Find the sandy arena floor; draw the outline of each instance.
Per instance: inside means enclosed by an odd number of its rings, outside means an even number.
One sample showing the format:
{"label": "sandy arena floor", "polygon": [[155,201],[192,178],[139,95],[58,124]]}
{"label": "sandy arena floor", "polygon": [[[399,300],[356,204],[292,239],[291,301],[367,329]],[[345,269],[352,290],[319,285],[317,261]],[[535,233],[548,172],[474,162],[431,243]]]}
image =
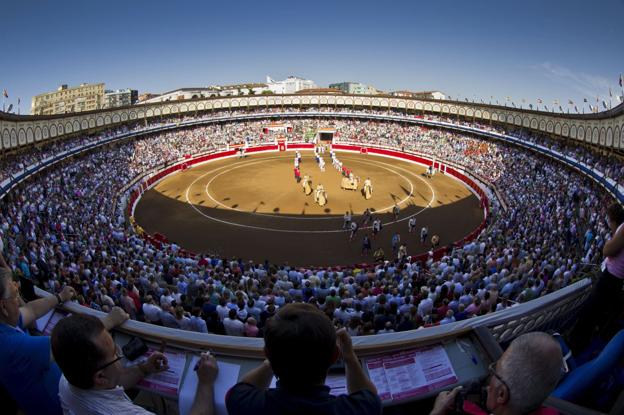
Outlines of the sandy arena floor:
{"label": "sandy arena floor", "polygon": [[[327,154],[325,172],[320,171],[310,151],[302,152],[301,172],[312,177],[313,188],[322,182],[328,195],[328,204],[323,207],[317,206],[312,195],[306,197],[301,186],[294,179],[294,152],[252,155],[243,159],[231,158],[208,163],[168,177],[144,194],[136,208],[135,219],[150,234],[158,232],[189,251],[215,253],[260,261],[264,260],[300,266],[319,265],[346,265],[372,261],[372,255],[361,256],[362,239],[365,233],[372,233],[370,228],[361,227],[354,241],[348,242],[348,233],[342,229],[344,212],[348,210],[353,212],[355,220],[359,220],[367,206],[382,218],[383,229],[372,243],[374,249],[381,245],[387,256],[392,255],[391,236],[398,230],[411,255],[427,251],[431,245],[420,245],[420,227],[429,227],[429,237],[438,233],[442,245],[461,239],[479,225],[483,216],[478,199],[461,183],[440,173],[429,179],[423,175],[425,167],[384,157],[337,152],[340,160],[363,180],[369,176],[374,187],[373,197],[367,202],[359,191],[341,190],[340,185],[342,176],[331,165]],[[417,219],[417,232],[408,234],[408,219],[415,215]],[[391,210],[396,203],[401,209],[398,221],[394,220]]]}

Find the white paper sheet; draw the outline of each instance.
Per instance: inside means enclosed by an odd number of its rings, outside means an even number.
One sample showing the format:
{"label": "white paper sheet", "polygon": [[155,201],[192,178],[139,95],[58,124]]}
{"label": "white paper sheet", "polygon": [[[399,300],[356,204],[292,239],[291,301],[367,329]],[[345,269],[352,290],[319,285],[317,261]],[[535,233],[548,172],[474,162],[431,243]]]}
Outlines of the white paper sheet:
{"label": "white paper sheet", "polygon": [[[218,415],[227,415],[225,403],[225,396],[228,390],[237,383],[240,370],[240,365],[218,361],[219,372],[214,387],[214,395],[215,413]],[[201,358],[197,355],[192,355],[179,393],[179,415],[189,415],[195,396],[198,383],[198,378],[194,368]]]}

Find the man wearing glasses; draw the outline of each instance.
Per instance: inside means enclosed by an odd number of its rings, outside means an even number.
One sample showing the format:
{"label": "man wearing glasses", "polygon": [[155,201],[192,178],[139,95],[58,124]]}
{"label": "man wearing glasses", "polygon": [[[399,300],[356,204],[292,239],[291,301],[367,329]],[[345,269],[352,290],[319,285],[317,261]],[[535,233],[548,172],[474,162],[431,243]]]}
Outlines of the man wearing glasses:
{"label": "man wearing glasses", "polygon": [[12,278],[12,273],[0,250],[0,385],[5,388],[21,409],[28,414],[60,414],[61,410],[58,398],[58,382],[61,375],[59,368],[52,360],[50,350],[50,338],[46,336],[29,336],[28,329],[41,317],[58,305],[72,298],[75,294],[74,289],[68,286],[54,296],[50,296],[25,303],[20,296],[19,286]]}
{"label": "man wearing glasses", "polygon": [[[126,394],[125,389],[134,387],[138,381],[147,375],[168,370],[167,357],[159,352],[153,352],[144,363],[125,368],[121,361],[124,357],[107,330],[100,320],[92,316],[75,314],[60,321],[55,327],[52,333],[52,351],[57,362],[63,373],[59,386],[59,394],[64,413],[74,415],[99,414],[103,415],[118,414],[152,414],[150,412],[132,402]],[[213,386],[218,370],[216,359],[208,354],[203,354],[197,369],[197,375],[199,379],[197,391],[191,414],[213,414]]]}
{"label": "man wearing glasses", "polygon": [[489,367],[489,376],[486,380],[484,389],[487,397],[484,403],[485,409],[464,401],[462,407],[456,407],[457,396],[461,391],[461,386],[449,391],[441,392],[436,399],[434,407],[430,415],[442,415],[454,413],[461,413],[507,415],[545,414],[554,413],[548,408],[542,408],[543,403],[556,386],[562,374],[563,362],[561,349],[558,342],[551,335],[541,332],[531,332],[515,338],[498,361],[492,363]]}

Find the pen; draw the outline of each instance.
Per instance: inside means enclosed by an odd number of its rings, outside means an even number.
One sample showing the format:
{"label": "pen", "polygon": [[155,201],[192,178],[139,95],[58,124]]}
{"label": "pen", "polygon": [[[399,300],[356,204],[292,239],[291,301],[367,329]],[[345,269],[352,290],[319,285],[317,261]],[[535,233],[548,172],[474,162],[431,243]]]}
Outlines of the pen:
{"label": "pen", "polygon": [[473,364],[477,365],[478,363],[476,356],[471,352],[468,352],[465,347],[470,347],[462,341],[456,340],[456,342],[460,350],[465,354],[470,357],[471,360]]}

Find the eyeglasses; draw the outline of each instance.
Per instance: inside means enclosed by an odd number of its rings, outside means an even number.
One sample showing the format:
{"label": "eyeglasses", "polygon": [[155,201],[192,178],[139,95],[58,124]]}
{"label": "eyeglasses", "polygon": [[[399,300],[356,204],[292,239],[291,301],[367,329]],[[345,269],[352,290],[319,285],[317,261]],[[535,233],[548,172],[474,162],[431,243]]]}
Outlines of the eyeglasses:
{"label": "eyeglasses", "polygon": [[497,374],[495,369],[496,367],[496,363],[498,362],[492,362],[488,367],[488,369],[490,376],[493,376],[508,389],[508,397],[510,397],[511,391],[511,390],[508,384],[503,380],[501,376]]}
{"label": "eyeglasses", "polygon": [[116,358],[110,362],[107,363],[95,369],[95,373],[106,368],[112,365],[125,357],[123,354],[119,345],[116,345],[116,353],[115,351]]}

